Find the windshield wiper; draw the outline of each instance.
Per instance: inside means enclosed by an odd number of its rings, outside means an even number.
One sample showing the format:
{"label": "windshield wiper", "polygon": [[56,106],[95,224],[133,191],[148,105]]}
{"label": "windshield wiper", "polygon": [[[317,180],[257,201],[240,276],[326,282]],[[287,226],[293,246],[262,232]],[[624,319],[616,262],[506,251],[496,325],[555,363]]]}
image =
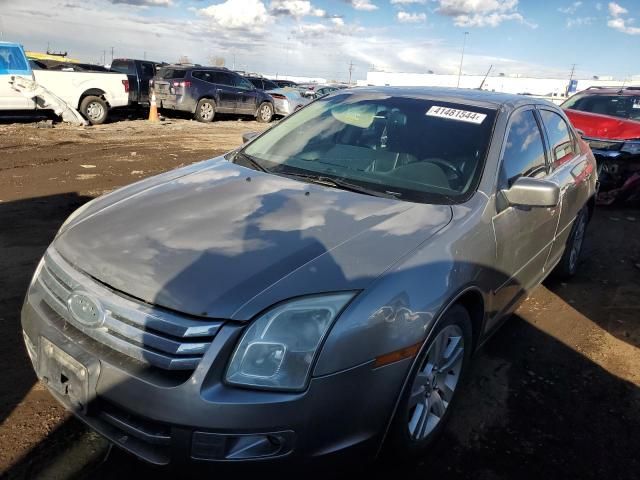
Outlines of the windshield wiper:
{"label": "windshield wiper", "polygon": [[237,152],[234,158],[234,162],[235,164],[238,157],[240,157],[253,168],[256,170],[264,172],[268,172],[269,171],[252,157],[240,151],[238,152]]}
{"label": "windshield wiper", "polygon": [[291,176],[307,180],[314,183],[368,195],[386,198],[397,198],[402,195],[396,192],[388,191],[380,191],[372,189],[337,178],[314,174],[286,172],[287,173],[280,173],[285,176]]}

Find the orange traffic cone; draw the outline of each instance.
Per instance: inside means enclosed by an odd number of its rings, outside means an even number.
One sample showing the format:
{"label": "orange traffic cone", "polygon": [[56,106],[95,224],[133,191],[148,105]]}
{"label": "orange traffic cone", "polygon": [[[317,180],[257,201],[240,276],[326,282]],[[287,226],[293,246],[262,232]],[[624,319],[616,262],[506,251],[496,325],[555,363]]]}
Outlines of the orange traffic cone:
{"label": "orange traffic cone", "polygon": [[158,122],[159,118],[156,100],[155,93],[152,89],[150,101],[150,107],[149,116],[148,120],[151,122]]}

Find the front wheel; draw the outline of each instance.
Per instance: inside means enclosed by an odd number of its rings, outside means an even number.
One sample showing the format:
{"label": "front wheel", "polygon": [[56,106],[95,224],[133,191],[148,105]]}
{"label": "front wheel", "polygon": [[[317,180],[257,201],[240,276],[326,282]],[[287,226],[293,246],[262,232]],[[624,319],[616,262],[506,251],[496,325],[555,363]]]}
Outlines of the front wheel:
{"label": "front wheel", "polygon": [[80,113],[93,125],[103,124],[106,120],[108,115],[108,105],[104,99],[92,95],[84,97],[80,104]]}
{"label": "front wheel", "polygon": [[393,454],[394,458],[411,458],[424,453],[433,440],[440,434],[449,415],[459,386],[470,361],[472,346],[472,332],[470,316],[467,310],[459,305],[454,305],[444,315],[426,344],[416,365],[410,375],[392,425],[387,447]]}
{"label": "front wheel", "polygon": [[274,114],[274,110],[272,104],[268,102],[263,102],[258,109],[256,117],[256,121],[263,123],[267,123],[271,122]]}

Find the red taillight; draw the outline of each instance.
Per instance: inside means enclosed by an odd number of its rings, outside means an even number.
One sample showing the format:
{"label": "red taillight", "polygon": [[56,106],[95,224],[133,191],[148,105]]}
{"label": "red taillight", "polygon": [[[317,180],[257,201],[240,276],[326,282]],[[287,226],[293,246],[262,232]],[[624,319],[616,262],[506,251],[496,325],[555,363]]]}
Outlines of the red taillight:
{"label": "red taillight", "polygon": [[129,82],[129,81],[127,78],[126,80],[122,80],[122,83],[124,87],[125,93],[128,93],[130,89]]}
{"label": "red taillight", "polygon": [[174,87],[180,87],[184,88],[192,86],[190,81],[174,81],[173,84]]}
{"label": "red taillight", "polygon": [[277,94],[273,93],[275,94],[270,94],[272,98],[282,100],[286,100],[286,96],[279,94]]}

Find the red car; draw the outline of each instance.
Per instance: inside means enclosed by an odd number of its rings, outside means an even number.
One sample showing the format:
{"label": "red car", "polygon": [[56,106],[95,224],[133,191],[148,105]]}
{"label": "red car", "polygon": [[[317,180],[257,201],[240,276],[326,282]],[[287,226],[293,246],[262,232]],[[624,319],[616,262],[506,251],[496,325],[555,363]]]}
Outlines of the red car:
{"label": "red car", "polygon": [[601,188],[600,203],[611,203],[617,199],[627,200],[640,197],[640,87],[591,87],[567,99],[561,106],[576,129],[582,132],[584,138],[590,145],[599,165]]}

